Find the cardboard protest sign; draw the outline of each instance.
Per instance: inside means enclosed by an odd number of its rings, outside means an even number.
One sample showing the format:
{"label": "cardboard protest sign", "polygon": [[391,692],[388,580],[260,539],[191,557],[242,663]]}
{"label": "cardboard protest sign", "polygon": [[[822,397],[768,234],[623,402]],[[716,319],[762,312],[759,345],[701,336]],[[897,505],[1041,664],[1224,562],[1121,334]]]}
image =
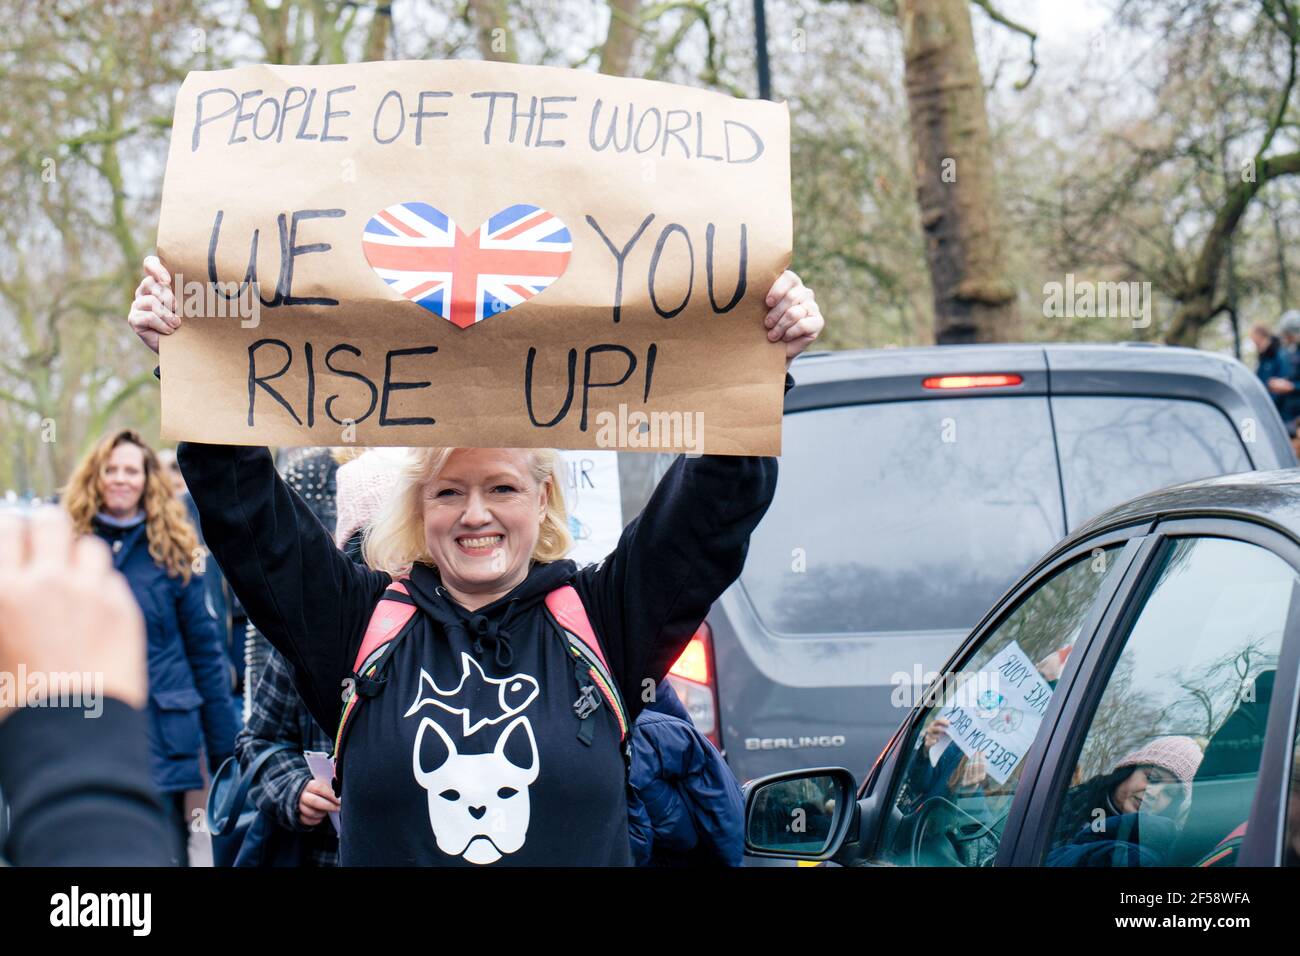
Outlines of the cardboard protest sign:
{"label": "cardboard protest sign", "polygon": [[465,61],[258,67],[189,74],[178,96],[163,195],[157,253],[173,275],[184,327],[161,345],[164,437],[236,444],[422,445],[649,449],[730,454],[779,454],[784,346],[766,340],[764,295],[789,262],[792,237],[787,107],[653,82],[558,69]]}
{"label": "cardboard protest sign", "polygon": [[948,700],[939,716],[949,721],[947,736],[968,758],[980,753],[989,775],[1000,784],[1004,784],[1023,758],[1035,738],[1052,695],[1052,689],[1015,641],[999,652]]}

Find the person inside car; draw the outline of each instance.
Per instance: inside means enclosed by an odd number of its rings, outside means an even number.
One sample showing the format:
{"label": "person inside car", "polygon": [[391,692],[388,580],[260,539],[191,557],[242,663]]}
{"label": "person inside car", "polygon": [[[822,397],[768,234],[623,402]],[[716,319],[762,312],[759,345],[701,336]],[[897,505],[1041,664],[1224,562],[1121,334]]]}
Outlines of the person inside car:
{"label": "person inside car", "polygon": [[[921,744],[928,756],[937,747],[943,748],[938,757],[928,761],[918,761],[913,764],[910,786],[917,804],[931,797],[943,795],[969,796],[982,791],[982,786],[987,776],[987,769],[980,754],[968,759],[957,747],[945,746],[949,723],[944,717],[936,717],[925,727]],[[1036,663],[1036,669],[1054,690],[1073,646],[1072,642],[1051,651]]]}
{"label": "person inside car", "polygon": [[1072,867],[1118,866],[1135,867],[1161,865],[1168,859],[1190,803],[1191,783],[1202,760],[1202,749],[1190,736],[1167,736],[1156,739],[1122,757],[1108,773],[1097,776],[1067,791],[1057,823],[1057,843],[1044,860],[1047,866]]}

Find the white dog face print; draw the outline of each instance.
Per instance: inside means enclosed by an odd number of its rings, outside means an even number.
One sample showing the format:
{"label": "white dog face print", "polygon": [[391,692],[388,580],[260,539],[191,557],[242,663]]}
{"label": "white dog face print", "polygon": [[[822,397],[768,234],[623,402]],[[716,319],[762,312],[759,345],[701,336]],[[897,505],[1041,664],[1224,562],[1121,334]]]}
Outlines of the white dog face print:
{"label": "white dog face print", "polygon": [[[460,856],[474,864],[491,864],[524,846],[530,817],[529,788],[538,776],[538,759],[535,739],[527,718],[519,716],[503,730],[492,753],[472,755],[458,754],[456,743],[437,722],[427,717],[421,720],[413,751],[413,772],[418,783],[427,791],[429,818],[439,849],[450,856]],[[421,749],[425,733],[431,729],[448,749],[446,759],[428,771],[421,766]],[[513,734],[525,735],[529,757],[528,766],[518,766],[507,756],[506,748]]]}
{"label": "white dog face print", "polygon": [[[539,764],[536,740],[528,718],[519,714],[538,696],[538,683],[534,677],[520,672],[503,679],[488,678],[469,654],[462,654],[462,675],[455,688],[445,691],[422,669],[416,699],[405,716],[411,716],[428,704],[460,718],[460,740],[429,716],[421,719],[414,741],[412,765],[415,780],[426,792],[430,824],[440,851],[475,864],[492,864],[525,844],[530,818],[529,788],[538,778]],[[463,742],[488,726],[496,726],[508,720],[490,753],[463,753]],[[429,731],[436,737],[425,742]]]}

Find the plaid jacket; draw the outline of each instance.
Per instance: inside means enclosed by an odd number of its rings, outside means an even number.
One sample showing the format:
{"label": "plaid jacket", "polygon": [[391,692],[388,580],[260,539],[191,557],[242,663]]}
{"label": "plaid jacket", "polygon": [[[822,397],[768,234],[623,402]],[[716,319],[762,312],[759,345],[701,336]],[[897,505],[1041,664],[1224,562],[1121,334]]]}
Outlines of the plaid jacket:
{"label": "plaid jacket", "polygon": [[236,738],[236,751],[241,767],[248,767],[265,748],[280,742],[291,742],[295,748],[274,753],[262,767],[250,791],[250,797],[261,810],[269,814],[283,827],[308,834],[309,864],[317,866],[338,866],[338,841],[329,818],[315,827],[304,827],[298,818],[298,800],[311,775],[301,751],[310,750],[332,752],[333,741],[311,717],[296,691],[290,667],[279,653],[270,650],[266,666],[257,684],[247,725]]}

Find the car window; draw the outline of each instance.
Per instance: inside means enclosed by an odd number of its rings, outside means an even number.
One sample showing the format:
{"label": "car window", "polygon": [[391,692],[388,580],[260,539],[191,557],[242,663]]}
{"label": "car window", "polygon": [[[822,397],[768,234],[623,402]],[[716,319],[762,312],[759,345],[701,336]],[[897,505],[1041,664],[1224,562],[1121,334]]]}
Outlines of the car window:
{"label": "car window", "polygon": [[1042,862],[1050,866],[1117,866],[1230,865],[1235,862],[1254,794],[1278,654],[1298,578],[1292,567],[1264,547],[1221,538],[1200,537],[1172,540],[1162,545],[1155,576],[1103,690],[1063,797],[1049,818],[1052,838]]}
{"label": "car window", "polygon": [[1300,867],[1300,727],[1298,727],[1291,755],[1291,766],[1286,819],[1285,839],[1282,856],[1284,866],[1293,867]]}
{"label": "car window", "polygon": [[989,633],[958,673],[926,690],[933,702],[905,747],[897,784],[879,855],[881,861],[906,866],[990,866],[1000,845],[1003,827],[1030,748],[1038,738],[1047,707],[1084,622],[1119,554],[1117,546],[1083,556],[1039,584]]}
{"label": "car window", "polygon": [[1063,515],[1046,398],[1022,397],[947,399],[829,408],[788,414],[784,419],[782,456],[775,499],[753,536],[740,582],[766,628],[787,635],[829,633],[969,629],[1007,588],[1062,535]]}
{"label": "car window", "polygon": [[1158,488],[1191,480],[1248,470],[1252,467],[1240,438],[1228,417],[1215,407],[1195,401],[1125,397],[1069,396],[1052,398],[1052,407],[1059,446],[1067,516],[1071,530],[1108,508]]}

